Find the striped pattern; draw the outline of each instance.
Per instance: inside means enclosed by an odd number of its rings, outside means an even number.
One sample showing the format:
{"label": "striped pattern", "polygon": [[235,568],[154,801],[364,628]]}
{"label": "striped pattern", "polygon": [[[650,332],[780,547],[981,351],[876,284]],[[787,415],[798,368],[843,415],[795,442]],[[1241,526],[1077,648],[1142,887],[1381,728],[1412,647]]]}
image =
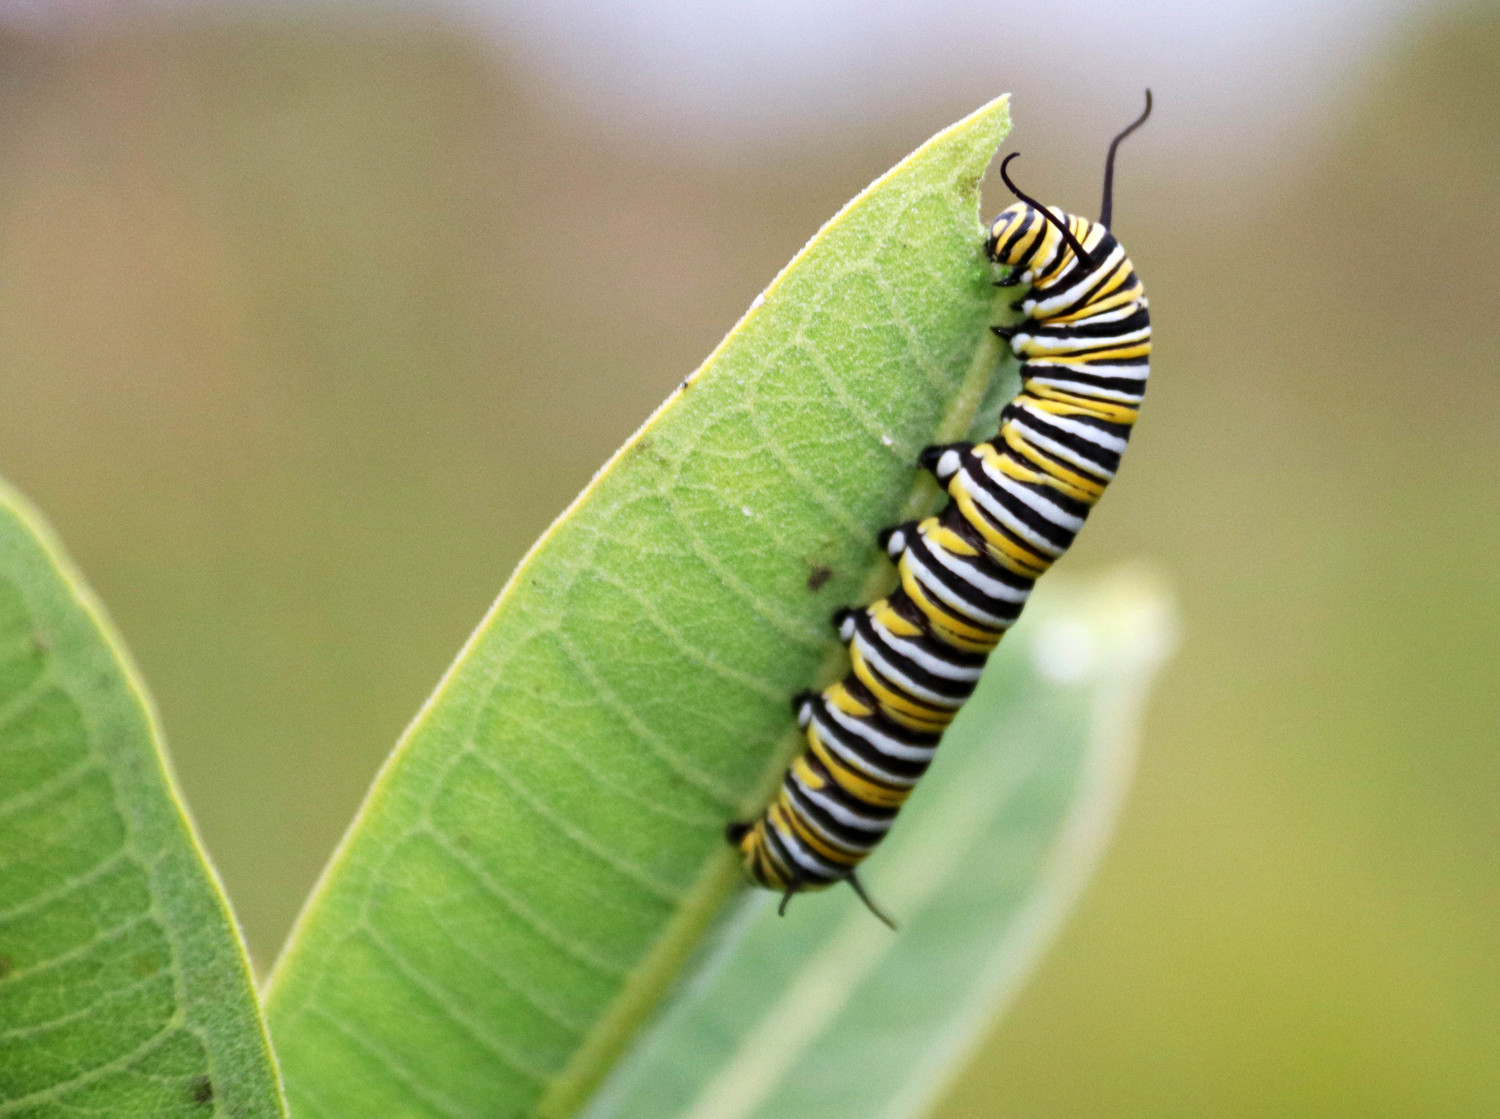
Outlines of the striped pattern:
{"label": "striped pattern", "polygon": [[1133,267],[1113,235],[1101,224],[1054,210],[1089,255],[1080,261],[1055,225],[1024,201],[1000,213],[985,246],[992,261],[1010,269],[1002,284],[1028,286],[1015,307],[1027,317],[1019,328],[998,330],[1021,360],[1022,391],[1003,411],[998,434],[988,442],[927,448],[921,459],[952,498],[940,515],[887,530],[884,541],[899,573],[899,588],[866,608],[839,612],[834,619],[849,652],[851,673],[820,694],[804,693],[794,703],[809,748],[792,764],[773,803],[758,820],[727,829],[754,883],[786,894],[822,888],[846,879],[879,842],[932,758],[940,738],[977,683],[987,657],[1019,615],[1036,579],[1064,554],[1118,467],[1145,391],[1151,342],[1147,300]]}

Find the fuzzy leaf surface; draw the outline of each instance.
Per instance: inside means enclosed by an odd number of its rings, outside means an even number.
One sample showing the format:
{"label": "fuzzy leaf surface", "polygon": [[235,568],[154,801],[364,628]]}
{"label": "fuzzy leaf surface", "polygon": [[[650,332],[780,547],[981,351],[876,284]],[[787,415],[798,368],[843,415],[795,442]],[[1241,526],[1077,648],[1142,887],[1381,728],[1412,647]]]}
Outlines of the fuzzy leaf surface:
{"label": "fuzzy leaf surface", "polygon": [[38,519],[11,491],[0,488],[0,1117],[34,1119],[108,1116],[112,1119],[273,1119],[285,1115],[243,948],[224,901],[172,787],[152,716],[137,679],[101,611]]}

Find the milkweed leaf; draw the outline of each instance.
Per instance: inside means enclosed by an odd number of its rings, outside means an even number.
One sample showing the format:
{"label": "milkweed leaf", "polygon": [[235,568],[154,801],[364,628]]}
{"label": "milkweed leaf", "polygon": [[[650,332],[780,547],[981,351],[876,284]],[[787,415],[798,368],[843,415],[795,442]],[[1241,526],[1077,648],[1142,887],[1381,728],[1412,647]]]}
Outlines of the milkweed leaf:
{"label": "milkweed leaf", "polygon": [[529,553],[393,753],[310,902],[274,972],[266,1003],[294,1114],[307,1117],[573,1115],[613,1066],[739,884],[722,827],[759,809],[798,740],[786,701],[792,693],[835,677],[843,654],[826,619],[835,606],[864,599],[889,572],[875,541],[879,528],[934,506],[938,494],[913,465],[922,446],[988,427],[1015,369],[987,327],[1001,316],[978,215],[978,182],[1009,125],[1004,98],[936,136],[849,203],[787,266],[713,354],[627,443]]}
{"label": "milkweed leaf", "polygon": [[216,1115],[268,1119],[285,1115],[243,948],[224,900],[176,798],[144,694],[102,612],[37,517],[10,491],[0,487],[0,1115],[9,1119],[59,1119],[89,1115],[126,1119],[198,1119]]}

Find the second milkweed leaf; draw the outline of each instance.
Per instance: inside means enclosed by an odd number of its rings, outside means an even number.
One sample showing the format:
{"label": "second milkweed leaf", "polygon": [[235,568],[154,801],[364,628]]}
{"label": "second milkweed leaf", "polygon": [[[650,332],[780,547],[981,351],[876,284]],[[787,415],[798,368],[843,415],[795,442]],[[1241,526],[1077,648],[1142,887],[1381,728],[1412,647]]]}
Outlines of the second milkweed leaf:
{"label": "second milkweed leaf", "polygon": [[851,892],[840,890],[813,903],[798,897],[782,919],[773,895],[757,891],[722,919],[659,1015],[588,1108],[585,1119],[812,1119],[856,1114],[867,1119],[918,1119],[930,1109],[1013,994],[1077,894],[1105,845],[1129,778],[1140,711],[1153,673],[1173,641],[1171,601],[1147,579],[1122,573],[1086,586],[1047,581],[943,741],[941,760],[916,791],[865,877],[870,890],[901,922],[895,936],[874,921]]}
{"label": "second milkweed leaf", "polygon": [[260,1020],[243,946],[172,788],[142,690],[97,605],[36,515],[12,492],[0,485],[0,1115],[12,1119],[52,1119],[88,1115],[127,1119],[193,1119],[217,1115],[269,1119],[284,1115],[265,1031]]}

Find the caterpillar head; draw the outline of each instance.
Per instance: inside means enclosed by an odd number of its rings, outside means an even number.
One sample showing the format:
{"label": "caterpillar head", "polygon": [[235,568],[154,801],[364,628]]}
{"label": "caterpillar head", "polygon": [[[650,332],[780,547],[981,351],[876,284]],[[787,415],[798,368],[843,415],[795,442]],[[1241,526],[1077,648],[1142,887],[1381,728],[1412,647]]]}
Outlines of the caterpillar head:
{"label": "caterpillar head", "polygon": [[[1051,258],[1064,240],[1077,259],[1092,267],[1093,261],[1071,228],[1069,215],[1042,204],[1019,189],[1009,176],[1008,166],[1020,153],[1010,153],[1001,164],[1000,173],[1002,180],[1019,201],[1001,212],[992,225],[986,241],[986,253],[995,263],[1013,268],[1007,283],[1030,283],[1033,277],[1032,262]],[[1097,224],[1107,228],[1112,219],[1114,165],[1118,145],[1149,117],[1152,107],[1152,92],[1147,88],[1145,109],[1137,119],[1113,138],[1107,154],[1101,215]],[[1086,231],[1091,223],[1082,222]]]}
{"label": "caterpillar head", "polygon": [[[1010,282],[1027,283],[1031,280],[1031,266],[1035,261],[1051,259],[1062,239],[1058,226],[1047,219],[1039,208],[1029,202],[1022,201],[1013,204],[1001,212],[991,225],[985,245],[986,254],[996,264],[1012,268]],[[1052,210],[1061,222],[1066,222],[1068,215]]]}

